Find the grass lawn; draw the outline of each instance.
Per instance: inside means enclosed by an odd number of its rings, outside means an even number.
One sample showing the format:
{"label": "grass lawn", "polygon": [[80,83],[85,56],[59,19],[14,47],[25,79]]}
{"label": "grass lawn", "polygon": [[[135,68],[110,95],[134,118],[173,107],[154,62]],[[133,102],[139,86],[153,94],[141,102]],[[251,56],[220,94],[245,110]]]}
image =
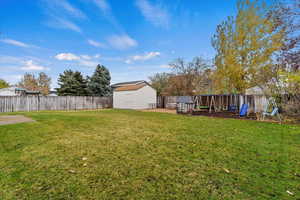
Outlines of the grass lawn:
{"label": "grass lawn", "polygon": [[37,122],[0,126],[0,199],[124,199],[300,199],[300,126],[284,125],[241,120],[181,116],[163,113],[148,113],[136,111],[116,110],[104,110],[102,111],[21,113],[36,120]]}

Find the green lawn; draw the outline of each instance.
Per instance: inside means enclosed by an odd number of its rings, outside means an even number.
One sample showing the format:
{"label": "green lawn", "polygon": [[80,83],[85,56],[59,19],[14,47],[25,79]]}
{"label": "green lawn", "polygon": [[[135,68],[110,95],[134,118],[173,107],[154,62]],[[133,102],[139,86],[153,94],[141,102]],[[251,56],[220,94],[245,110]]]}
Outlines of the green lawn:
{"label": "green lawn", "polygon": [[[57,112],[21,113],[36,120],[37,122],[0,126],[0,199],[124,199],[300,199],[300,126],[283,125],[242,120],[208,118],[204,117],[192,117],[159,113],[146,113],[137,111],[115,110],[105,110],[101,111],[71,112]],[[290,195],[287,191],[291,192],[295,195]]]}

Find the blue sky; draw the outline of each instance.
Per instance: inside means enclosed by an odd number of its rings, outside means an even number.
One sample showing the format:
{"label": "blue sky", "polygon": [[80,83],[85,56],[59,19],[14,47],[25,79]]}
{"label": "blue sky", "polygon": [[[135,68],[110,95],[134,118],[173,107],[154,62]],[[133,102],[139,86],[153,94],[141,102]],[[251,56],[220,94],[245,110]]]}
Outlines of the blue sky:
{"label": "blue sky", "polygon": [[98,63],[105,65],[111,71],[112,83],[124,81],[145,79],[157,72],[169,71],[167,64],[179,57],[189,60],[196,56],[203,56],[211,59],[214,55],[214,51],[211,45],[211,37],[214,33],[217,25],[228,16],[235,13],[236,0],[0,0],[0,77],[12,83],[16,83],[25,72],[37,73],[43,71],[52,77],[52,87],[57,87],[57,76],[66,69],[79,70],[85,75],[91,75]]}

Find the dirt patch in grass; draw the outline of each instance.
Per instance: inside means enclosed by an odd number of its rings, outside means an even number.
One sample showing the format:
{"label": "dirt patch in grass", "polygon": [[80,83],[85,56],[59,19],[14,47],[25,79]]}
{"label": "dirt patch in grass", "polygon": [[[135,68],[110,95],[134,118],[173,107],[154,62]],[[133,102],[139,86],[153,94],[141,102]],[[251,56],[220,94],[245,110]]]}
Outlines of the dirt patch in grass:
{"label": "dirt patch in grass", "polygon": [[0,125],[14,124],[28,122],[33,122],[35,121],[30,118],[20,115],[9,115],[7,116],[0,116]]}
{"label": "dirt patch in grass", "polygon": [[191,114],[194,115],[198,115],[210,117],[228,118],[241,119],[255,120],[257,119],[255,115],[256,114],[251,114],[245,117],[240,117],[239,113],[233,112],[226,112],[228,111],[220,112],[211,112],[211,113],[203,111],[195,111]]}
{"label": "dirt patch in grass", "polygon": [[144,112],[152,112],[167,113],[176,114],[176,110],[172,109],[147,109],[143,110],[140,111]]}

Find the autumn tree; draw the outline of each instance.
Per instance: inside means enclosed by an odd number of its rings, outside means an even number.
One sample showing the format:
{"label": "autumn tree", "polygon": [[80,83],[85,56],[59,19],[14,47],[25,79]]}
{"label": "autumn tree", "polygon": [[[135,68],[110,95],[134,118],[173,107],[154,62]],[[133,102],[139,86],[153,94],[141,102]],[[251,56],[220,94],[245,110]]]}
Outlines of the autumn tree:
{"label": "autumn tree", "polygon": [[3,88],[5,88],[9,87],[9,83],[2,79],[0,79],[0,89]]}
{"label": "autumn tree", "polygon": [[277,57],[277,61],[278,73],[277,79],[275,79],[276,83],[273,88],[275,93],[279,93],[283,91],[290,94],[300,94],[300,0],[293,0],[289,4],[281,3],[277,4],[276,8],[273,10],[273,14],[277,17],[276,20],[277,25],[285,28],[286,32],[286,38],[283,46],[280,53]]}
{"label": "autumn tree", "polygon": [[51,83],[51,79],[48,75],[43,72],[39,73],[39,74],[37,78],[37,82],[39,90],[43,95],[48,95],[50,91]]}
{"label": "autumn tree", "polygon": [[167,93],[171,95],[178,95],[176,96],[184,95],[207,94],[212,92],[212,81],[211,77],[212,67],[206,60],[200,57],[196,57],[190,62],[185,62],[183,59],[179,58],[170,64],[172,71],[169,78],[168,85],[166,89]]}
{"label": "autumn tree", "polygon": [[230,16],[217,27],[216,33],[213,37],[212,44],[217,53],[215,57],[215,64],[217,68],[215,76],[215,84],[219,92],[236,93],[243,93],[247,88],[255,86],[262,86],[274,77],[274,71],[273,69],[274,63],[273,56],[282,48],[285,35],[285,27],[277,26],[276,21],[276,16],[272,15],[270,11],[271,7],[267,7],[264,3],[256,0],[253,1],[247,0],[237,2],[238,11],[236,16]]}
{"label": "autumn tree", "polygon": [[43,72],[40,72],[36,78],[35,74],[29,73],[25,73],[22,78],[20,82],[18,84],[19,87],[29,90],[34,91],[38,91],[42,93],[40,94],[47,95],[48,95],[50,91],[51,79],[48,75]]}
{"label": "autumn tree", "polygon": [[[299,115],[300,105],[300,0],[292,0],[288,2],[290,3],[282,2],[277,3],[275,7],[272,11],[272,15],[276,16],[276,25],[281,27],[285,29],[285,40],[282,48],[280,52],[276,57],[277,61],[274,66],[276,70],[277,74],[268,85],[271,95],[277,99],[277,103],[281,106],[283,113],[289,115]],[[282,98],[283,96],[287,97],[287,94],[290,100],[285,102],[286,98]]]}
{"label": "autumn tree", "polygon": [[168,73],[162,72],[164,73],[157,73],[152,76],[149,77],[151,85],[157,91],[157,95],[160,96],[166,94],[166,90],[169,84],[168,83],[170,76],[170,74]]}
{"label": "autumn tree", "polygon": [[18,84],[19,87],[29,90],[34,91],[38,91],[39,89],[37,80],[34,74],[30,73],[25,73],[21,79],[21,80]]}

